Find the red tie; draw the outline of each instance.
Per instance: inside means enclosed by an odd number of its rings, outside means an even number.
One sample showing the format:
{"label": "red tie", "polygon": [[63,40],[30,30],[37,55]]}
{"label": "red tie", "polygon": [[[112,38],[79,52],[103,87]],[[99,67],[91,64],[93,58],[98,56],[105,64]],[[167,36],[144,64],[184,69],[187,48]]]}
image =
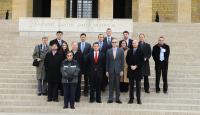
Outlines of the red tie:
{"label": "red tie", "polygon": [[96,65],[98,62],[98,54],[99,53],[95,52],[95,58],[94,58]]}

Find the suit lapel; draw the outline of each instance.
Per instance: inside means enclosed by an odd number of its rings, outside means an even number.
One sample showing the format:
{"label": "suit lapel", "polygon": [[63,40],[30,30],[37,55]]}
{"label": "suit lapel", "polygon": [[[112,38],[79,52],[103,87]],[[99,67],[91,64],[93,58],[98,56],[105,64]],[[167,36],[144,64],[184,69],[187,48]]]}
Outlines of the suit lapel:
{"label": "suit lapel", "polygon": [[85,47],[84,45],[83,54],[85,52],[87,45],[85,41]]}
{"label": "suit lapel", "polygon": [[114,60],[113,49],[114,48],[111,48],[110,53],[112,57],[113,61]]}
{"label": "suit lapel", "polygon": [[94,56],[94,52],[92,52],[90,56],[92,59],[93,65],[95,63]]}

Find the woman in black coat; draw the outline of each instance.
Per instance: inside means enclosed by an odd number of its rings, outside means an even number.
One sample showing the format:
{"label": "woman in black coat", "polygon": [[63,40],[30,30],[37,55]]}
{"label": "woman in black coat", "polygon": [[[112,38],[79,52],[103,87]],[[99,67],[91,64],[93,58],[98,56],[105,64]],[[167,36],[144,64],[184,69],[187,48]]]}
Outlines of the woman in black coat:
{"label": "woman in black coat", "polygon": [[58,87],[61,80],[61,74],[60,69],[61,63],[63,58],[61,53],[57,51],[58,47],[57,48],[57,44],[53,44],[51,47],[51,51],[48,53],[46,55],[44,62],[45,67],[46,71],[46,80],[48,83],[48,97],[47,101],[50,102],[48,101],[53,101],[58,102]]}

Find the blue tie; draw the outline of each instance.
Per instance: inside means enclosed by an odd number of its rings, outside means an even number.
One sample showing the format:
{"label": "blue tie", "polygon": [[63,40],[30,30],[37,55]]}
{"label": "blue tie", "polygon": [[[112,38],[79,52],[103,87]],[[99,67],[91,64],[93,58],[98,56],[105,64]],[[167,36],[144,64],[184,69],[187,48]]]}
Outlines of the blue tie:
{"label": "blue tie", "polygon": [[102,48],[102,42],[100,42],[100,52]]}
{"label": "blue tie", "polygon": [[83,41],[81,44],[81,52],[83,52],[85,47],[85,45]]}

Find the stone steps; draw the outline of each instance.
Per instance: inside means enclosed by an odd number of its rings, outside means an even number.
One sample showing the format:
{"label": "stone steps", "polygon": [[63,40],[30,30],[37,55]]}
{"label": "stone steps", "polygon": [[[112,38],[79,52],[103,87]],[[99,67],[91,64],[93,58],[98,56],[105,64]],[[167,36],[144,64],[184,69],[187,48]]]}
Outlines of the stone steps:
{"label": "stone steps", "polygon": [[[36,88],[37,85],[36,84],[37,81],[35,80],[17,80],[13,81],[15,80],[10,80],[0,79],[1,80],[0,83],[0,87],[9,88],[24,88],[22,89],[31,88]],[[169,84],[168,82],[169,87],[173,88],[174,87],[181,87],[194,88],[198,88],[200,87],[200,83],[187,83],[174,81],[174,82],[169,81]],[[155,86],[155,82],[154,81],[153,83],[151,79],[150,83],[150,87],[154,87]],[[160,86],[162,86],[163,85],[161,81]],[[154,80],[155,81],[155,77]],[[143,85],[143,82],[142,83]]]}
{"label": "stone steps", "polygon": [[[198,94],[200,93],[200,89],[199,88],[195,88],[179,87],[171,87],[171,86],[167,89],[169,89],[169,95],[167,96],[182,97],[198,98],[200,98],[200,96]],[[27,88],[20,88],[14,87],[16,88],[0,88],[1,94],[36,94],[37,92],[35,87],[35,89]],[[154,91],[155,93],[155,88],[153,87],[151,87],[150,90],[152,92],[151,94],[152,96]],[[157,97],[159,95],[153,95]],[[162,86],[160,87],[161,89],[162,92]],[[108,95],[108,94],[109,93],[105,94]],[[142,87],[143,89],[143,86]]]}
{"label": "stone steps", "polygon": [[[141,115],[143,112],[144,111],[158,111],[162,112],[162,113],[166,111],[167,112],[174,111],[176,112],[173,114],[179,113],[180,115],[184,115],[184,114],[181,113],[184,112],[188,113],[186,115],[188,115],[193,112],[197,114],[199,112],[198,110],[199,106],[192,105],[191,104],[189,108],[187,105],[184,105],[172,104],[166,105],[168,104],[155,104],[151,103],[144,105],[140,106],[135,104],[126,106],[124,106],[128,104],[114,105],[116,104],[111,105],[107,104],[84,104],[84,106],[80,106],[77,104],[76,110],[63,110],[61,104],[60,106],[56,106],[57,105],[51,106],[46,106],[41,108],[40,106],[1,106],[0,111],[9,112],[22,112],[41,113],[45,113],[49,112],[52,113],[57,112],[55,113],[66,112],[76,114],[94,114],[98,113],[105,114],[111,114],[116,113],[116,115],[124,114],[130,114],[135,112],[136,111],[140,112],[141,113],[137,115]],[[89,110],[88,112],[88,108],[90,108]],[[105,110],[106,107],[106,112]]]}
{"label": "stone steps", "polygon": [[[10,77],[6,76],[2,77],[1,75],[0,79],[0,83],[34,83],[36,82],[36,78],[35,76],[31,77],[22,77],[24,76],[19,77],[15,76],[17,77]],[[168,81],[171,83],[176,83],[176,82],[185,84],[198,83],[196,84],[200,83],[200,78],[177,78],[179,77],[175,78],[172,77],[168,78]],[[153,83],[155,82],[155,76],[149,76],[149,81]]]}
{"label": "stone steps", "polygon": [[[196,100],[187,100],[169,99],[163,100],[165,99],[145,99],[144,98],[143,103],[142,107],[143,106],[151,104],[155,104],[155,106],[163,103],[166,104],[166,108],[168,104],[169,105],[178,105],[183,106],[187,104],[192,106],[196,106],[194,107],[199,108],[199,106],[200,100],[194,99]],[[19,106],[62,106],[63,104],[63,99],[58,103],[53,103],[45,102],[41,101],[46,99],[41,99],[39,100],[33,100],[35,101],[31,100],[4,100],[0,102],[0,104],[6,106],[6,105]],[[81,99],[82,103],[78,103],[77,106],[78,108],[78,106],[82,107],[88,104],[89,104],[89,100],[82,100]],[[128,98],[122,98],[121,100],[123,101],[124,105],[127,104],[128,100]],[[105,98],[101,98],[103,99],[103,103],[101,104],[104,104],[106,107],[107,101],[106,102],[107,98],[107,97]],[[195,103],[192,102],[195,101]]]}
{"label": "stone steps", "polygon": [[[150,89],[151,93],[149,94],[144,93],[143,86],[143,79],[142,82],[142,105],[133,104],[131,105],[127,104],[128,100],[128,93],[121,93],[121,98],[124,104],[107,104],[108,92],[102,94],[102,104],[88,104],[89,98],[81,96],[81,103],[77,103],[75,111],[70,109],[64,110],[62,109],[63,103],[63,97],[59,97],[60,101],[59,103],[46,103],[46,96],[42,96],[38,97],[36,87],[37,82],[35,73],[35,69],[32,65],[32,55],[35,45],[41,42],[41,35],[37,34],[30,34],[27,36],[19,36],[17,29],[17,22],[12,22],[15,24],[9,24],[9,26],[4,28],[0,22],[0,32],[1,36],[0,41],[1,45],[0,50],[0,115],[2,111],[6,115],[6,113],[19,113],[41,115],[37,113],[66,114],[75,114],[79,115],[88,114],[122,115],[126,114],[143,115],[200,115],[200,109],[200,63],[199,58],[200,54],[198,53],[200,42],[197,36],[200,36],[199,29],[200,31],[200,24],[176,24],[162,23],[142,24],[134,23],[134,29],[133,36],[136,37],[140,33],[145,33],[147,36],[146,40],[152,46],[157,43],[158,37],[162,35],[166,36],[166,42],[171,46],[171,51],[168,76],[169,88],[168,94],[164,94],[162,91],[162,79],[160,85],[161,89],[161,93],[157,94],[155,91],[155,79],[154,62],[152,58],[150,59],[151,75],[149,78],[150,82]],[[64,39],[70,44],[72,40],[80,41],[79,37],[80,33],[72,33],[64,32]],[[97,40],[98,33],[87,33],[88,38],[87,41],[91,43]],[[49,41],[55,38],[55,32],[46,32],[45,34],[49,36]],[[122,35],[121,33],[113,33],[113,35],[119,39],[121,39]],[[9,34],[4,34],[6,32]]]}

